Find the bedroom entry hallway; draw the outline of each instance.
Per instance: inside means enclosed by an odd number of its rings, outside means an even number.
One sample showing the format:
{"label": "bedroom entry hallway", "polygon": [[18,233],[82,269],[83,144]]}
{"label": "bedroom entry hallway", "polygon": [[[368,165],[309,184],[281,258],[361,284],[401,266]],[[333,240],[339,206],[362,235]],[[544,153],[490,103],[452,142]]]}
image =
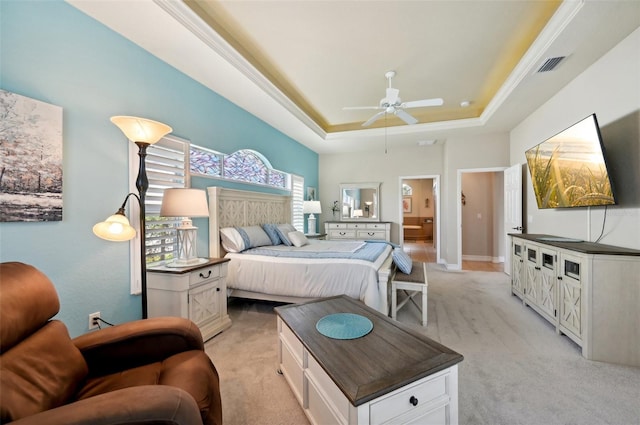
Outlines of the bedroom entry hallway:
{"label": "bedroom entry hallway", "polygon": [[[413,261],[418,261],[430,263],[436,263],[436,251],[431,241],[421,241],[413,242],[404,240],[403,250],[409,255]],[[503,272],[504,270],[504,263],[497,263],[482,261],[469,261],[463,259],[462,264],[463,270],[472,271]]]}

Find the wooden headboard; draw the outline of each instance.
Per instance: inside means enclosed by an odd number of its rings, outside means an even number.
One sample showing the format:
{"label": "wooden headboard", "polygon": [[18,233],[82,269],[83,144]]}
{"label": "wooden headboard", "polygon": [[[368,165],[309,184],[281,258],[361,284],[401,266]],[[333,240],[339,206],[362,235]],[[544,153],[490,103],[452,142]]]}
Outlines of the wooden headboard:
{"label": "wooden headboard", "polygon": [[219,229],[225,227],[261,225],[267,223],[291,223],[292,219],[291,197],[288,196],[249,191],[228,189],[220,187],[207,187],[209,202],[209,257],[223,257],[226,253],[222,247],[220,241]]}

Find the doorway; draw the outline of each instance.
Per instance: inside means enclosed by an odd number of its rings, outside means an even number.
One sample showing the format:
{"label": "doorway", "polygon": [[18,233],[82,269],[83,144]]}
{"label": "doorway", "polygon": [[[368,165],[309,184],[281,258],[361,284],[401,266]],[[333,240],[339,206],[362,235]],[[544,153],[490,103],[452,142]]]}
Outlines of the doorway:
{"label": "doorway", "polygon": [[400,178],[400,193],[401,197],[400,206],[400,240],[404,249],[414,261],[421,261],[429,263],[440,263],[439,239],[440,235],[439,214],[440,209],[439,200],[439,175],[423,175],[421,176],[404,176]]}
{"label": "doorway", "polygon": [[505,245],[503,236],[504,218],[504,168],[458,170],[458,192],[460,196],[458,204],[458,254],[459,268],[463,270],[488,271],[504,271]]}

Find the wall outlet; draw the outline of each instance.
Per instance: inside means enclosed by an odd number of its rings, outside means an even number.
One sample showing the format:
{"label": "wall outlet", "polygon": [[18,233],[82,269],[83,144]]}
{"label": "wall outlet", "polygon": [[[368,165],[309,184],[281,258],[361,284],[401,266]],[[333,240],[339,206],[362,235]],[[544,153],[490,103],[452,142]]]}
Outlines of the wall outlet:
{"label": "wall outlet", "polygon": [[90,330],[99,328],[99,324],[100,312],[96,312],[89,314],[89,320],[88,329]]}

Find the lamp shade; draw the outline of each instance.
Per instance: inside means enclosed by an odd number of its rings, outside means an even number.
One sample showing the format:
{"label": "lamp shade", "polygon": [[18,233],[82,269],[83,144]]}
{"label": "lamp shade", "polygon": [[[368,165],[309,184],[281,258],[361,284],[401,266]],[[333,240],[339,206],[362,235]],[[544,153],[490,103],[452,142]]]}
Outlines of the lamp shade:
{"label": "lamp shade", "polygon": [[160,216],[167,217],[207,217],[209,213],[206,195],[205,191],[200,189],[182,188],[165,189],[161,205]]}
{"label": "lamp shade", "polygon": [[303,204],[303,214],[318,214],[322,213],[320,201],[304,201]]}
{"label": "lamp shade", "polygon": [[136,230],[130,225],[129,221],[125,215],[117,213],[107,218],[104,222],[97,223],[97,224],[93,226],[93,231],[96,236],[109,241],[127,241],[133,239],[136,234]]}
{"label": "lamp shade", "polygon": [[363,215],[363,210],[361,209],[355,209],[353,212],[353,216],[356,217],[362,217]]}
{"label": "lamp shade", "polygon": [[159,122],[143,118],[128,116],[115,116],[110,119],[113,124],[114,124],[125,134],[128,139],[134,142],[139,142],[153,144],[159,141],[164,136],[172,131],[172,127]]}

